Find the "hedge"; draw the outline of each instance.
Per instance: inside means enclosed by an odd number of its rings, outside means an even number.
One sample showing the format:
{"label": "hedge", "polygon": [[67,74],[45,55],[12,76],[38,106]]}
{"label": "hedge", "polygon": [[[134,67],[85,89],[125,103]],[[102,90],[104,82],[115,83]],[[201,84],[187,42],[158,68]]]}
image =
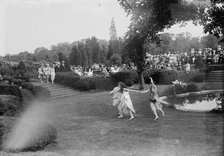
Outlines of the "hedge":
{"label": "hedge", "polygon": [[[22,121],[26,123],[22,124],[26,127],[21,127],[21,128],[27,130],[25,129],[30,128],[30,131],[35,133],[35,135],[31,135],[27,143],[19,147],[7,146],[8,141],[6,141],[12,134],[12,133],[11,129],[15,129],[14,125],[15,126],[17,122],[19,122],[21,121],[14,118],[2,117],[0,117],[0,142],[1,148],[5,150],[6,151],[10,152],[29,151],[36,151],[42,149],[49,144],[54,143],[55,143],[57,136],[57,132],[56,128],[52,126],[52,125],[44,121],[36,120],[32,120],[32,119],[24,121]],[[21,131],[21,137],[24,137],[20,128],[16,133],[20,133],[19,130]],[[38,122],[38,127],[34,125]],[[33,126],[36,129],[32,129]]]}
{"label": "hedge", "polygon": [[185,85],[176,84],[166,90],[165,89],[164,95],[173,95],[185,93],[190,92],[196,92],[202,90],[194,83],[188,83]]}
{"label": "hedge", "polygon": [[111,90],[115,87],[116,83],[112,78],[108,78],[102,77],[103,78],[97,77],[93,78],[82,78],[77,82],[76,82],[72,85],[71,86],[72,88],[77,89],[81,91],[98,90]]}
{"label": "hedge", "polygon": [[128,71],[124,71],[115,73],[111,75],[111,78],[114,79],[116,83],[121,82],[122,82],[129,86],[132,86],[133,84],[138,82],[138,76],[136,71],[135,70],[132,70]]}
{"label": "hedge", "polygon": [[150,77],[152,77],[156,84],[172,84],[172,81],[175,81],[177,79],[177,75],[178,73],[176,71],[172,70],[156,69],[148,69],[143,72],[144,80],[145,78],[145,83],[150,83]]}
{"label": "hedge", "polygon": [[13,95],[17,97],[18,97],[18,98],[21,102],[23,99],[21,92],[18,86],[16,85],[2,84],[0,84],[0,94],[5,95]]}
{"label": "hedge", "polygon": [[20,114],[21,107],[21,103],[17,97],[12,95],[0,95],[0,116],[5,116],[12,117],[16,116]]}
{"label": "hedge", "polygon": [[177,80],[184,82],[195,82],[199,83],[200,82],[204,82],[206,77],[206,73],[203,72],[191,71],[189,73],[181,72],[178,73]]}
{"label": "hedge", "polygon": [[77,82],[80,78],[81,77],[77,74],[73,72],[57,72],[55,78],[55,82],[58,83],[68,86],[70,86],[70,85],[75,83],[73,82]]}

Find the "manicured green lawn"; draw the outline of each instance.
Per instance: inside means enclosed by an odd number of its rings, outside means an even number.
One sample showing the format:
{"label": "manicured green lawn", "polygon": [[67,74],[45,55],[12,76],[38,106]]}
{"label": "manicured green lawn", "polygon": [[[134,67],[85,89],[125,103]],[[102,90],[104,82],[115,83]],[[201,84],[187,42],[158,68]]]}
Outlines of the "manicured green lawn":
{"label": "manicured green lawn", "polygon": [[[58,155],[111,155],[140,155],[144,156],[148,155],[153,156],[158,156],[203,155],[213,156],[223,155],[224,142],[223,141],[224,119],[221,114],[189,113],[177,111],[163,106],[166,114],[165,117],[160,117],[159,120],[153,120],[153,115],[150,109],[148,102],[147,94],[130,93],[136,112],[136,118],[130,121],[126,118],[122,119],[117,119],[117,109],[112,106],[112,97],[108,93],[110,92],[96,92],[94,93],[85,93],[71,97],[57,100],[50,103],[51,109],[54,113],[53,114],[54,124],[58,131],[57,144],[49,146],[42,151],[16,154],[14,155],[53,155],[51,156]],[[0,155],[9,155],[4,152],[0,152]]]}

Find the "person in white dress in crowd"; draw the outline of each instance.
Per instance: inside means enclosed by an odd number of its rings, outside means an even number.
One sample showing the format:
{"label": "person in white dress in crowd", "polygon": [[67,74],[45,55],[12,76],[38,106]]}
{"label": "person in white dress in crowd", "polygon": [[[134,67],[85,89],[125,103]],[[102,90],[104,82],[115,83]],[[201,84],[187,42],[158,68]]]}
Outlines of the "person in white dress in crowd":
{"label": "person in white dress in crowd", "polygon": [[46,82],[49,83],[49,79],[51,74],[50,72],[50,68],[49,64],[46,64],[46,67],[43,68],[46,79]]}
{"label": "person in white dress in crowd", "polygon": [[132,120],[134,117],[135,110],[132,103],[129,93],[129,91],[133,91],[138,92],[138,91],[128,89],[124,83],[123,82],[119,82],[117,87],[116,87],[108,94],[113,94],[113,106],[117,106],[119,114],[118,118],[123,118],[124,114],[129,114],[130,116],[129,120]]}
{"label": "person in white dress in crowd", "polygon": [[44,73],[44,65],[42,63],[41,65],[38,69],[38,78],[39,78],[41,83],[43,83]]}
{"label": "person in white dress in crowd", "polygon": [[149,101],[151,109],[155,116],[154,120],[155,118],[155,120],[159,118],[157,112],[158,111],[160,111],[164,117],[165,114],[163,110],[162,111],[162,107],[161,103],[168,105],[168,103],[167,102],[160,99],[157,92],[157,88],[153,81],[153,80],[150,76],[151,81],[149,89],[146,90],[139,93],[145,93],[149,92]]}
{"label": "person in white dress in crowd", "polygon": [[50,75],[51,83],[54,84],[55,76],[55,64],[52,64],[52,67],[50,69]]}

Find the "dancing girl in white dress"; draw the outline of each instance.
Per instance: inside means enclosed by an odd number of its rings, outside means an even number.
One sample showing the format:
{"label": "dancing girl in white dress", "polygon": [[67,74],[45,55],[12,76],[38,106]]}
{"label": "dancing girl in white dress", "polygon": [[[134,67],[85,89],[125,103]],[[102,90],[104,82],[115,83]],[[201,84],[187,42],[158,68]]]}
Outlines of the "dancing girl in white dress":
{"label": "dancing girl in white dress", "polygon": [[135,110],[132,103],[129,93],[129,91],[133,91],[138,92],[138,91],[128,89],[124,83],[120,82],[119,82],[117,87],[116,87],[109,93],[112,94],[113,94],[113,106],[117,106],[119,114],[118,118],[122,118],[124,114],[129,114],[130,116],[129,120],[133,119],[134,117],[133,113],[135,113]]}

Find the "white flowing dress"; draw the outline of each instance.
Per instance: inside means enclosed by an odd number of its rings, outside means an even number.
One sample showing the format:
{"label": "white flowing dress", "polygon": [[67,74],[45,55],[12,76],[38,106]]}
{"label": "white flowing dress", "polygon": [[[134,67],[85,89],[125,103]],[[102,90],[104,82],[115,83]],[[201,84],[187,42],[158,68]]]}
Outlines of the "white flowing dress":
{"label": "white flowing dress", "polygon": [[121,111],[122,109],[122,112],[126,114],[130,112],[127,110],[131,110],[134,114],[135,113],[135,109],[134,108],[130,97],[129,92],[124,90],[123,93],[120,93],[120,89],[119,87],[115,87],[110,93],[111,94],[113,94],[113,106],[117,106]]}
{"label": "white flowing dress", "polygon": [[122,109],[124,113],[128,113],[127,110],[127,109],[131,110],[134,114],[135,112],[135,108],[134,110],[133,104],[130,97],[129,92],[124,90],[122,94],[121,95],[121,103]]}

